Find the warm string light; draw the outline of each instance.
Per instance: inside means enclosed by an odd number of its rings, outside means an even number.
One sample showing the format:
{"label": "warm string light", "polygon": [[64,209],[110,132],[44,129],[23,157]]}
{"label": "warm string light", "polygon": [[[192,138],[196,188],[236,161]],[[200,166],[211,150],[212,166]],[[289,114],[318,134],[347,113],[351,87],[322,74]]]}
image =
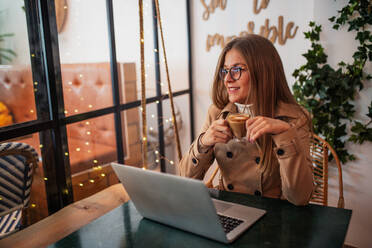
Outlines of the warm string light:
{"label": "warm string light", "polygon": [[[90,153],[92,152],[90,148],[93,143],[94,145],[94,142],[85,141],[84,144],[86,146],[82,147],[77,147],[74,149],[78,152],[82,152],[87,151],[85,152]],[[101,177],[105,177],[107,175],[104,173],[98,171],[102,170],[102,166],[98,165],[99,161],[96,159],[92,159],[92,162],[94,166],[92,167],[93,171],[97,171],[98,174],[99,172]],[[91,178],[91,177],[87,179],[90,184],[97,182],[96,178]],[[85,121],[84,123],[86,127],[89,127],[91,124],[91,122],[89,121]],[[80,183],[76,184],[81,187],[84,187],[84,182],[80,182]],[[87,135],[91,135],[92,131],[88,130],[86,132]],[[69,156],[69,152],[65,152],[65,157]],[[49,180],[46,178],[44,178],[44,180]]]}
{"label": "warm string light", "polygon": [[[159,120],[163,120],[164,121],[165,119],[166,124],[171,123],[172,123],[173,119],[172,117],[160,117],[156,118]],[[154,129],[151,125],[149,128],[150,131],[153,131]],[[155,114],[152,114],[151,117],[153,119],[155,119]],[[157,124],[160,126],[158,127],[164,126],[164,125],[163,121],[162,124]]]}
{"label": "warm string light", "polygon": [[[164,156],[160,156],[159,152],[156,149],[155,154],[157,154],[159,158],[160,159],[155,159],[158,164],[162,158],[163,159],[173,165],[174,164],[173,160],[168,159]],[[143,139],[144,143],[147,143],[147,137],[146,132],[144,132]],[[141,107],[141,112],[146,115],[146,107]],[[76,11],[75,16],[75,21],[77,24],[79,14]],[[171,122],[172,122],[173,118],[165,118],[166,123]],[[144,44],[143,31],[142,32],[142,37],[140,40],[141,44]],[[98,165],[97,167],[93,167],[93,170],[98,170],[102,168]],[[80,46],[80,36],[76,37],[78,38],[77,45]],[[90,183],[95,183],[94,179],[88,179]],[[85,134],[89,135],[92,133],[88,130]],[[76,113],[80,112],[79,111],[78,109],[74,109],[75,114]],[[99,163],[98,162],[97,160],[93,160],[94,165],[95,164]],[[101,177],[103,177],[106,175],[104,173],[100,173]],[[146,2],[144,7],[148,8],[149,6]],[[144,78],[148,78],[148,74],[144,74]],[[83,183],[79,183],[79,186],[83,187],[84,185]],[[91,108],[93,107],[90,103],[87,108]],[[69,52],[66,53],[69,57],[72,54]],[[160,83],[160,84],[163,88],[165,85],[164,83]],[[37,206],[35,204],[31,204],[32,208]],[[83,79],[83,77],[82,73],[78,76]],[[68,115],[68,113],[67,109],[63,112]],[[76,147],[76,151],[80,151],[81,149]],[[147,12],[145,9],[144,15],[147,16]],[[166,58],[163,58],[163,62],[167,63],[166,62]],[[156,104],[158,104],[161,102],[157,99]],[[146,169],[146,163],[145,161],[145,165],[142,169]],[[154,52],[160,52],[156,49],[154,49]],[[80,99],[82,102],[84,99],[82,96]],[[161,99],[162,101],[165,97],[163,95]],[[72,85],[72,81],[67,84]],[[155,118],[155,114],[150,117]],[[65,155],[67,156],[69,155],[66,151]],[[34,53],[30,56],[35,57]],[[150,67],[149,63],[145,66]],[[89,142],[84,143],[88,146]],[[160,119],[164,119],[164,117],[159,117]],[[167,90],[166,94],[168,95],[169,93]],[[153,130],[152,126],[149,130]],[[88,150],[88,154],[92,151]],[[141,5],[142,4],[142,0],[140,0]],[[35,85],[37,85],[37,82],[35,82]],[[45,181],[48,178],[44,178]],[[140,16],[141,14],[141,9],[140,11]],[[142,16],[143,14],[143,9],[142,11]],[[146,128],[146,125],[143,126]],[[86,124],[89,125],[89,123]],[[42,145],[39,146],[42,147]],[[66,5],[65,8],[67,7]]]}
{"label": "warm string light", "polygon": [[[156,155],[155,164],[159,164],[162,159],[172,165],[174,165],[174,161],[173,160],[161,155],[160,154],[158,150],[153,151]],[[174,119],[171,117],[164,117],[160,116],[162,117],[158,117],[158,119],[163,119],[167,123],[171,122]],[[86,182],[88,182],[92,184],[100,182],[95,178],[88,178]],[[96,171],[102,170],[102,167],[100,165],[92,167],[93,170]],[[82,188],[86,185],[83,181],[77,184],[77,185]],[[97,159],[93,159],[92,161],[94,165],[98,164],[98,160]],[[106,174],[104,173],[100,173],[99,175],[101,178],[106,176]],[[91,124],[90,121],[88,121],[84,122],[85,125],[88,126]],[[75,150],[79,152],[83,150],[79,147],[75,148]],[[85,144],[86,146],[90,146],[90,142],[86,141]],[[156,118],[155,114],[151,114],[151,116],[154,120]],[[69,156],[69,152],[65,152],[65,156]],[[92,131],[87,131],[87,134],[90,135]],[[46,177],[42,178],[46,181],[49,179]],[[149,128],[151,131],[155,128],[151,127]],[[44,145],[40,144],[40,148],[44,147],[42,146]],[[91,149],[86,152],[91,153]],[[145,140],[148,137],[144,137]],[[144,167],[143,167],[143,169],[148,169]],[[33,206],[36,207],[36,206],[37,205]],[[158,100],[157,103],[159,102]]]}
{"label": "warm string light", "polygon": [[[96,172],[98,176],[98,179],[97,177],[93,178],[88,178],[85,182],[89,182],[91,184],[98,183],[99,181],[99,177],[104,178],[102,177],[106,177],[106,173],[102,172],[99,172],[103,169],[102,166],[99,165],[97,166],[92,167],[92,170]],[[80,187],[84,187],[84,182],[80,182],[80,183],[76,184]],[[97,160],[93,160],[93,163],[96,164],[99,162]]]}
{"label": "warm string light", "polygon": [[[161,160],[164,160],[168,162],[169,164],[174,165],[174,161],[166,157],[167,156],[162,156],[159,151],[155,149],[154,152],[154,154],[156,154],[155,164],[159,164]],[[101,171],[103,169],[102,166],[98,165],[99,166],[93,166],[92,169],[93,171],[97,171],[97,172],[101,178],[106,177],[106,173],[98,172]],[[99,183],[98,182],[97,177],[95,178],[88,178],[85,182],[89,182],[89,184]],[[84,182],[81,182],[77,184],[77,185],[82,188],[87,184],[84,184]],[[99,161],[95,159],[91,162],[93,162],[93,164],[97,164],[98,162]],[[143,167],[142,168],[142,169],[147,170],[147,168]],[[44,180],[49,180],[46,178],[44,178]],[[66,154],[68,154],[67,152]]]}
{"label": "warm string light", "polygon": [[164,160],[168,162],[169,164],[174,165],[174,161],[167,158],[167,157],[160,155],[159,151],[155,150],[155,152],[154,152],[157,156],[156,160],[154,161],[157,163],[161,162],[160,161],[160,160]]}
{"label": "warm string light", "polygon": [[[103,178],[107,176],[107,174],[99,171],[103,170],[102,166],[99,165],[97,166],[92,167],[93,171],[96,171],[98,174],[98,179],[97,177],[93,178],[89,178],[84,182],[77,183],[77,187],[78,186],[83,189],[87,184],[93,184],[98,183],[100,182],[99,178]],[[162,159],[168,162],[169,164],[174,165],[174,161],[164,156],[161,156],[158,150],[153,151],[157,156],[155,160],[155,164],[159,164]],[[95,165],[99,163],[100,162],[96,159],[91,160]],[[29,205],[33,208],[37,208],[37,205],[33,203]],[[67,194],[69,193],[67,189],[65,189],[63,193]],[[90,121],[86,121],[85,123],[86,125],[90,125]],[[85,145],[89,146],[90,144],[89,142],[85,142]],[[76,148],[77,151],[81,151],[81,148],[77,147],[79,148]],[[70,154],[67,152],[65,152],[65,156],[67,156]],[[46,177],[42,178],[46,181],[49,179]],[[142,169],[146,170],[148,168],[143,167]],[[40,143],[40,147],[43,147],[42,143],[41,145]],[[156,116],[152,115],[153,119]],[[166,119],[172,119],[172,117],[168,118]],[[162,118],[166,118],[164,117],[159,117]]]}
{"label": "warm string light", "polygon": [[[164,130],[165,143],[169,145],[173,140],[173,136],[171,133],[174,129],[172,128],[173,122],[173,117],[160,117],[156,118],[154,114],[151,114],[152,119],[161,119],[166,121],[160,123],[163,123],[157,125],[165,125],[165,124],[169,125],[167,129]],[[169,164],[173,165],[175,164],[174,160],[160,154],[157,147],[158,147],[158,142],[154,142],[156,143],[150,142],[150,150],[152,147],[152,150],[155,155],[154,159],[154,163],[157,167],[161,161],[162,160],[166,160]],[[150,136],[155,138],[156,139],[158,134],[157,133],[151,125],[149,128],[149,134]],[[182,120],[181,118],[177,118],[177,122],[180,122],[180,126],[182,126]],[[176,116],[180,116],[180,112],[178,110]]]}
{"label": "warm string light", "polygon": [[[162,117],[157,118],[159,119],[163,119],[165,122],[166,123],[162,122],[162,124],[158,124],[159,127],[165,126],[167,124],[172,124],[173,126],[173,119],[172,117],[168,118]],[[153,131],[154,129],[151,125],[149,128],[150,131]],[[156,117],[151,117],[154,118]]]}

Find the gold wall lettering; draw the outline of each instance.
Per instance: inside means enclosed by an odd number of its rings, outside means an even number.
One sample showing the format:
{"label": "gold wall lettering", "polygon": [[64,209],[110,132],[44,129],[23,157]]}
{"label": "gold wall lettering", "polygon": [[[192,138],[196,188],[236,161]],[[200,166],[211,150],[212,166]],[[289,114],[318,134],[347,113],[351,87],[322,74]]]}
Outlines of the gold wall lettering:
{"label": "gold wall lettering", "polygon": [[[225,10],[227,4],[227,0],[210,0],[209,5],[207,4],[205,0],[200,0],[201,3],[205,9],[205,10],[202,17],[205,21],[208,20],[211,13],[214,13],[215,9],[219,7],[222,9],[220,10]],[[260,13],[262,9],[266,9],[268,7],[270,0],[262,0],[260,4],[259,5],[259,0],[254,0],[253,3],[253,10],[254,14],[258,14]]]}
{"label": "gold wall lettering", "polygon": [[204,20],[208,20],[210,15],[210,13],[214,13],[215,9],[219,7],[223,10],[225,9],[227,4],[227,0],[210,0],[210,2],[208,6],[205,1],[206,0],[200,0],[200,1],[205,9],[205,10],[202,17],[203,17]]}
{"label": "gold wall lettering", "polygon": [[270,1],[271,0],[262,0],[261,4],[260,4],[259,8],[257,8],[258,4],[258,0],[254,0],[254,5],[253,10],[254,14],[259,14],[262,9],[266,9]]}
{"label": "gold wall lettering", "polygon": [[[270,20],[268,19],[265,20],[265,24],[261,26],[258,34],[268,39],[274,44],[277,40],[280,45],[284,45],[288,38],[293,39],[298,31],[298,26],[295,26],[294,22],[289,22],[286,26],[284,32],[284,20],[283,16],[278,16],[278,25],[270,26]],[[223,35],[216,33],[216,34],[207,36],[206,47],[206,51],[209,51],[213,46],[220,45],[222,49],[228,42],[237,37],[236,35],[224,37]],[[255,28],[255,23],[251,20],[247,25],[247,31],[241,31],[238,36],[243,36],[249,34],[254,34]]]}

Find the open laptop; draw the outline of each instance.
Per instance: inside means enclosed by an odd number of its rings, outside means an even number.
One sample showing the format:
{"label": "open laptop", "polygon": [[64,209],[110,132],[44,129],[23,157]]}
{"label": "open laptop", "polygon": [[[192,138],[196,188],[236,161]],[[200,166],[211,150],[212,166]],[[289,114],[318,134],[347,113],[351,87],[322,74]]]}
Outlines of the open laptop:
{"label": "open laptop", "polygon": [[215,240],[225,243],[231,243],[261,217],[267,212],[265,210],[249,207],[242,205],[214,199],[210,197],[209,192],[202,181],[178,176],[146,170],[130,166],[115,163],[111,163],[112,167],[125,188],[136,208],[143,217],[209,238]]}

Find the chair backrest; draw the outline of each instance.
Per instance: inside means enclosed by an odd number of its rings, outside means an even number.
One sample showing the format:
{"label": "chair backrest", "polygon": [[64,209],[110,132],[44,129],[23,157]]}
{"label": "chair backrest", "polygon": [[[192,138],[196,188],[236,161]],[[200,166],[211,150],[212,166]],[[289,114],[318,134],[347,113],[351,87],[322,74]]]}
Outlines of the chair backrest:
{"label": "chair backrest", "polygon": [[[342,174],[342,170],[340,162],[338,157],[336,153],[329,143],[315,134],[313,133],[310,145],[310,155],[312,160],[314,179],[315,186],[313,194],[309,202],[321,204],[327,206],[328,204],[328,150],[332,153],[338,168],[339,178],[339,197],[337,207],[344,208],[343,185]],[[213,181],[219,169],[218,165],[209,179],[205,184],[207,188],[213,188]]]}
{"label": "chair backrest", "polygon": [[[22,211],[28,206],[30,199],[30,195],[34,169],[37,165],[38,154],[32,147],[27,144],[11,142],[0,144],[0,237],[20,227],[20,221],[22,218]],[[26,220],[25,217],[23,213],[23,219]]]}
{"label": "chair backrest", "polygon": [[313,194],[310,202],[317,203],[327,206],[328,204],[328,154],[330,151],[335,160],[338,170],[339,196],[337,207],[344,208],[343,186],[342,173],[342,168],[338,157],[336,153],[329,143],[315,134],[313,134],[310,145],[310,153],[312,161],[315,187]]}

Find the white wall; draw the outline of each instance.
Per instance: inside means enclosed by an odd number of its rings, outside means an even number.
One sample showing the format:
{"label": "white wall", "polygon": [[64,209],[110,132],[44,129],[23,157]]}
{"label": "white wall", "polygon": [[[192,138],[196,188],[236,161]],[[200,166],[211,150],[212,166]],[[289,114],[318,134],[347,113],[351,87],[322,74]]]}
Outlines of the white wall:
{"label": "white wall", "polygon": [[[207,21],[202,19],[204,8],[201,0],[192,1],[192,38],[195,128],[197,133],[204,121],[210,102],[210,87],[220,48],[212,47],[210,51],[206,51],[206,35],[218,33],[227,36],[239,34],[239,32],[245,30],[249,21],[255,22],[255,34],[268,17],[271,25],[277,26],[277,19],[280,14],[284,17],[284,25],[292,21],[299,28],[295,37],[288,40],[284,46],[275,44],[282,58],[288,82],[292,87],[294,80],[291,73],[306,61],[302,56],[309,46],[309,42],[304,39],[303,32],[308,30],[309,21],[314,20],[323,25],[322,42],[329,56],[329,62],[335,66],[341,59],[349,62],[356,45],[353,34],[346,32],[344,28],[340,31],[332,30],[328,18],[334,15],[347,1],[302,0],[296,1],[287,0],[273,1],[257,15],[253,13],[253,0],[227,0],[226,9],[216,8]],[[68,15],[64,30],[59,36],[61,63],[76,63],[109,61],[109,52],[107,35],[106,9],[104,0],[68,0]],[[354,210],[346,240],[346,243],[361,247],[368,247],[372,241],[369,233],[372,228],[372,222],[367,219],[371,215],[370,200],[372,196],[372,184],[368,177],[372,175],[371,156],[372,144],[368,143],[362,146],[350,145],[350,151],[358,155],[359,160],[343,165],[344,189],[346,208]],[[160,0],[172,86],[174,90],[186,89],[188,82],[187,57],[186,12],[185,1]],[[117,50],[117,58],[119,62],[136,62],[137,66],[138,84],[140,76],[138,1],[129,1],[113,0]],[[11,45],[19,55],[14,63],[29,63],[28,46],[25,23],[18,1],[9,0],[0,4],[0,15],[1,21],[0,30],[15,32],[21,42],[16,41]],[[145,54],[147,73],[147,96],[155,96],[153,41],[151,0],[144,0],[145,32]],[[187,150],[189,145],[189,114],[187,97],[175,98],[178,107],[182,109],[183,127],[180,134],[183,153]],[[364,114],[371,99],[371,82],[368,82],[356,101],[358,119],[365,120]],[[330,187],[330,201],[334,206],[336,197],[336,173],[332,167],[330,172],[331,176]],[[163,93],[167,91],[166,80],[162,64]],[[155,113],[155,103],[148,107],[150,113]],[[170,117],[168,104],[164,117]],[[8,9],[11,3],[17,14]],[[156,123],[149,117],[150,126]],[[3,25],[3,20],[13,20]],[[212,0],[204,0],[208,5]],[[170,151],[169,156],[175,156]]]}
{"label": "white wall", "polygon": [[[341,60],[351,63],[351,58],[356,46],[353,33],[346,32],[345,28],[340,31],[333,30],[328,18],[336,14],[339,9],[346,4],[346,0],[331,1],[317,0],[309,1],[305,0],[295,1],[288,0],[276,1],[270,1],[269,5],[257,15],[253,13],[253,1],[235,0],[227,2],[226,9],[216,8],[207,21],[202,19],[205,8],[200,1],[192,1],[193,20],[192,24],[193,66],[193,77],[195,94],[194,99],[196,127],[196,133],[204,122],[208,107],[211,103],[210,97],[210,88],[214,71],[220,51],[220,47],[213,47],[208,53],[205,48],[205,42],[208,35],[218,33],[227,36],[236,34],[245,29],[248,21],[254,21],[257,29],[268,18],[271,24],[275,24],[279,15],[284,16],[284,24],[292,20],[299,28],[294,39],[288,39],[284,46],[275,44],[282,58],[287,79],[291,87],[295,81],[291,75],[293,70],[306,62],[301,55],[309,48],[309,42],[304,39],[303,32],[308,31],[308,24],[310,20],[314,20],[319,24],[323,24],[323,31],[321,35],[321,39],[329,58],[329,63],[334,66]],[[357,161],[348,163],[343,166],[345,207],[354,210],[346,239],[346,243],[360,247],[370,247],[372,240],[369,233],[372,228],[372,223],[369,219],[372,213],[370,205],[372,197],[372,184],[369,179],[372,174],[371,156],[372,144],[368,142],[362,146],[356,145],[351,145],[347,148],[358,157]],[[366,120],[365,114],[367,113],[372,94],[371,82],[365,82],[365,88],[356,99],[356,108],[358,112],[355,117],[359,120]],[[330,170],[329,194],[330,204],[335,206],[337,197],[337,172],[333,166]],[[367,68],[372,72],[372,66],[368,63]],[[206,0],[204,2],[208,4],[212,1]]]}

